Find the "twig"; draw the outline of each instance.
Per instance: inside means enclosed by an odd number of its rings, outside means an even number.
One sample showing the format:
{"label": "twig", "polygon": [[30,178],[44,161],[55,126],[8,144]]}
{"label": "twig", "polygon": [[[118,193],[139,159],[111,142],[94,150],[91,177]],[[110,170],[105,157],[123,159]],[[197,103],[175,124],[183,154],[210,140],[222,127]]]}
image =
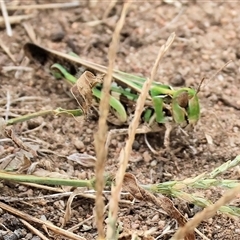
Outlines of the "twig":
{"label": "twig", "polygon": [[64,8],[68,8],[80,6],[80,1],[73,1],[75,2],[65,3],[61,3],[45,4],[36,4],[30,5],[14,6],[7,6],[7,9],[10,10],[24,10],[41,9],[47,9]]}
{"label": "twig", "polygon": [[[10,154],[5,157],[0,159],[0,163],[4,162],[16,156],[16,154]],[[1,142],[2,142],[2,141],[1,140]]]}
{"label": "twig", "polygon": [[17,63],[15,57],[12,55],[8,47],[3,43],[1,39],[0,40],[0,46],[9,57],[16,65]]}
{"label": "twig", "polygon": [[38,236],[42,239],[45,240],[50,240],[46,237],[38,230],[26,221],[22,219],[19,219],[29,230]]}
{"label": "twig", "polygon": [[25,22],[23,23],[22,24],[29,37],[33,43],[38,44],[39,44],[39,42],[36,37],[36,35],[33,28],[29,23]]}
{"label": "twig", "polygon": [[40,122],[42,123],[38,126],[32,129],[28,129],[28,130],[22,132],[22,134],[27,134],[40,130],[45,126],[46,126],[46,122],[42,121],[44,122]]}
{"label": "twig", "polygon": [[115,227],[116,219],[117,219],[118,203],[124,177],[126,169],[132,148],[132,146],[135,136],[136,131],[139,124],[140,117],[144,106],[145,100],[148,94],[149,89],[156,74],[161,60],[164,54],[168,49],[171,45],[175,37],[175,33],[172,33],[166,43],[161,48],[159,52],[158,56],[151,73],[151,77],[147,79],[142,88],[145,91],[142,91],[137,101],[136,106],[136,110],[132,121],[129,127],[128,132],[129,137],[124,148],[121,152],[119,160],[120,164],[119,169],[116,176],[116,186],[112,190],[112,197],[110,201],[110,207],[111,223],[109,223],[108,232],[108,239],[115,239],[116,235],[116,231],[110,227],[111,225]]}
{"label": "twig", "polygon": [[104,80],[103,87],[103,98],[101,99],[99,109],[100,115],[98,127],[99,130],[95,136],[95,146],[97,159],[96,166],[96,191],[97,189],[96,196],[96,219],[99,239],[103,239],[104,237],[103,219],[104,209],[104,203],[102,197],[102,193],[104,186],[104,173],[105,165],[107,154],[107,150],[105,145],[107,138],[107,118],[109,111],[109,104],[110,92],[109,94],[112,78],[112,74],[117,51],[120,32],[124,24],[126,15],[130,2],[128,2],[123,5],[123,9],[119,20],[117,24],[114,32],[112,37],[112,41],[110,45],[108,54],[109,62],[108,70]]}
{"label": "twig", "polygon": [[43,189],[49,191],[60,193],[65,193],[63,192],[65,191],[60,188],[47,186],[47,185],[38,184],[29,182],[21,182],[22,185],[29,186],[40,189]]}
{"label": "twig", "polygon": [[[38,44],[39,44],[39,42],[37,38],[33,28],[29,23],[26,22],[22,23],[22,24],[29,37],[33,43]],[[30,60],[30,59],[23,58],[22,62],[21,63],[22,66],[25,67],[29,64]],[[22,70],[17,70],[14,76],[15,76],[16,79],[20,79],[19,78],[22,74]]]}
{"label": "twig", "polygon": [[3,66],[1,72],[4,73],[11,71],[20,70],[25,71],[29,71],[27,72],[33,71],[33,68],[29,67],[19,66]]}
{"label": "twig", "polygon": [[53,199],[55,198],[60,199],[64,197],[68,197],[73,193],[71,192],[64,192],[60,193],[54,194],[39,196],[29,197],[0,197],[0,200],[7,202],[11,202],[28,201],[39,201],[41,199]]}
{"label": "twig", "polygon": [[8,121],[10,109],[11,102],[11,98],[9,90],[7,90],[7,101],[5,115],[5,121]]}
{"label": "twig", "polygon": [[[10,24],[15,24],[19,23],[23,20],[26,20],[35,16],[37,15],[34,14],[28,14],[30,15],[25,15],[9,16],[8,19]],[[0,27],[1,27],[5,26],[5,22],[3,17],[0,17]],[[0,2],[2,2],[1,0]]]}
{"label": "twig", "polygon": [[11,38],[12,34],[12,30],[9,19],[8,14],[5,3],[5,1],[3,0],[0,1],[2,12],[2,13],[5,23],[6,29],[8,36],[10,36]]}
{"label": "twig", "polygon": [[14,215],[24,219],[24,220],[36,223],[46,227],[56,233],[66,237],[69,239],[80,240],[86,240],[86,239],[77,235],[73,233],[60,228],[54,225],[50,222],[48,221],[44,221],[40,219],[38,219],[20,211],[17,209],[9,206],[1,202],[0,203],[0,208],[1,208],[13,214]]}
{"label": "twig", "polygon": [[80,226],[81,226],[87,222],[94,218],[94,215],[93,215],[88,218],[82,221],[68,229],[68,231],[72,232],[80,228]]}
{"label": "twig", "polygon": [[100,20],[96,20],[92,21],[84,22],[81,24],[86,24],[88,26],[92,27],[96,26],[100,24],[106,23],[113,17],[109,17],[109,18],[102,19]]}
{"label": "twig", "polygon": [[101,19],[106,19],[108,16],[111,10],[113,9],[117,2],[117,0],[113,0],[109,3],[111,4],[108,4],[108,6],[103,15],[103,18]]}

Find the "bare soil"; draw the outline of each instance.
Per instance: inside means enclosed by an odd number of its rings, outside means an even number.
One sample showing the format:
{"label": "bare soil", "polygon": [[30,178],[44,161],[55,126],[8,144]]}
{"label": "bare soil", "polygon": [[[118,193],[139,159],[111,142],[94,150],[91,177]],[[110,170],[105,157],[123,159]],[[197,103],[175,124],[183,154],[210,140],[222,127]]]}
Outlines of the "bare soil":
{"label": "bare soil", "polygon": [[[199,94],[201,109],[201,119],[188,138],[174,134],[171,138],[171,150],[175,152],[176,160],[166,153],[152,154],[141,135],[136,136],[127,172],[133,173],[141,184],[148,184],[194,177],[206,171],[210,171],[236,156],[239,152],[240,140],[239,136],[240,122],[240,101],[238,97],[240,92],[240,47],[240,17],[237,2],[190,1],[186,3],[175,1],[170,4],[163,1],[134,2],[127,16],[125,25],[122,31],[116,65],[116,69],[148,77],[160,47],[173,31],[177,36],[160,67],[157,81],[176,86],[184,86],[197,88],[202,78],[207,78]],[[113,31],[121,12],[121,3],[117,4],[109,13],[107,20],[100,21],[109,5],[108,1],[93,2],[93,6],[87,1],[80,1],[80,7],[64,9],[30,10],[9,11],[9,15],[37,14],[23,23],[33,30],[39,43],[43,46],[63,52],[75,51],[81,57],[102,65],[107,65],[108,49]],[[94,176],[94,169],[85,167],[65,158],[75,152],[84,153],[95,156],[93,136],[97,129],[97,121],[86,121],[81,117],[75,118],[63,116],[49,115],[13,125],[12,129],[23,141],[35,145],[40,154],[31,160],[38,163],[36,169],[42,175],[52,172],[83,179],[89,179]],[[77,107],[77,103],[69,94],[68,89],[63,81],[57,81],[44,70],[31,63],[32,71],[19,73],[12,71],[0,73],[0,109],[2,118],[6,116],[7,103],[10,104],[8,114],[10,118],[37,111],[58,108],[73,109]],[[159,239],[169,239],[176,231],[176,223],[171,219],[153,206],[136,201],[132,206],[120,205],[119,222],[126,237],[121,239],[132,239],[128,234],[135,231],[139,233],[154,228],[152,237],[157,238],[168,225],[172,228]],[[58,226],[62,223],[68,197],[60,199],[44,199],[37,201],[16,201],[12,202],[2,201],[35,217],[49,220]],[[209,239],[239,239],[240,223],[229,216],[219,213],[201,224],[198,229]],[[0,28],[0,38],[17,60],[14,64],[6,53],[0,48],[0,67],[20,65],[24,56],[22,48],[25,43],[31,41],[22,23],[13,26],[13,37],[8,37],[5,28]],[[1,182],[1,197],[34,197],[55,193],[50,191],[19,184]],[[84,198],[74,199],[72,217],[64,228],[67,229],[88,218],[93,215],[94,201]],[[107,163],[106,171],[113,172],[117,170],[119,153],[125,142],[127,136],[118,136],[111,141]],[[89,219],[74,232],[87,239],[97,239],[97,232],[94,220]],[[11,142],[2,137],[0,147],[1,159],[10,155],[15,156],[19,149]],[[222,196],[224,190],[212,188],[204,192],[196,191],[214,202]],[[148,139],[156,149],[162,150],[162,134],[149,134]],[[228,179],[239,179],[239,168],[234,168],[222,177]],[[20,228],[25,228],[26,233],[22,239],[37,239],[36,235],[20,224]],[[9,227],[6,222],[6,211],[0,210],[0,221]],[[215,74],[229,59],[233,61],[219,73]],[[48,239],[65,239],[50,233]],[[21,1],[21,5],[33,4],[34,1]],[[239,198],[233,203],[239,207]],[[37,1],[42,4],[50,1]],[[46,234],[38,225],[39,230]],[[196,239],[202,239],[198,234]],[[15,224],[12,230],[17,229]],[[64,187],[66,191],[72,190]],[[187,217],[186,212],[182,213]]]}

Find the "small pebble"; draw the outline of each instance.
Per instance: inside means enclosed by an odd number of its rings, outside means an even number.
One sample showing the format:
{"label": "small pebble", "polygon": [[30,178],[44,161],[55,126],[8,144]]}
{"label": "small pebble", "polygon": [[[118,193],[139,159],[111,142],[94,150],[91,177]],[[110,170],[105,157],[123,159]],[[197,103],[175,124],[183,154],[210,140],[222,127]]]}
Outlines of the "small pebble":
{"label": "small pebble", "polygon": [[47,219],[45,215],[41,215],[40,218],[41,220],[46,221]]}
{"label": "small pebble", "polygon": [[91,142],[91,138],[87,137],[84,139],[84,143],[90,143]]}
{"label": "small pebble", "polygon": [[132,225],[131,223],[131,228],[134,229],[135,229],[139,228],[139,224],[135,223],[133,223]]}
{"label": "small pebble", "polygon": [[52,33],[51,36],[51,40],[54,42],[59,42],[63,39],[65,34],[62,32],[58,32],[56,33]]}
{"label": "small pebble", "polygon": [[158,225],[159,229],[163,229],[166,225],[166,221],[160,220],[158,223]]}
{"label": "small pebble", "polygon": [[235,229],[235,232],[239,234],[240,234],[240,229]]}
{"label": "small pebble", "polygon": [[152,219],[153,222],[155,222],[159,220],[159,214],[155,214]]}
{"label": "small pebble", "polygon": [[206,54],[203,54],[202,57],[203,60],[209,60],[210,58],[210,56]]}
{"label": "small pebble", "polygon": [[92,129],[88,128],[86,130],[87,135],[88,134],[92,134]]}
{"label": "small pebble", "polygon": [[111,142],[111,146],[112,144],[115,148],[117,146],[118,142],[116,139],[112,139]]}
{"label": "small pebble", "polygon": [[58,27],[54,29],[54,30],[51,34],[51,40],[54,42],[59,42],[64,38],[65,34],[65,33],[62,27],[61,26],[60,24]]}
{"label": "small pebble", "polygon": [[235,50],[235,54],[237,59],[240,59],[240,47],[236,47]]}
{"label": "small pebble", "polygon": [[139,142],[135,140],[133,143],[132,148],[135,150],[139,150],[140,146]]}
{"label": "small pebble", "polygon": [[157,164],[157,160],[154,160],[149,164],[153,167],[155,167]]}
{"label": "small pebble", "polygon": [[29,233],[25,235],[24,239],[28,240],[29,239],[34,240],[38,240],[41,239],[37,236],[33,236],[32,233]]}
{"label": "small pebble", "polygon": [[27,191],[27,187],[25,186],[20,185],[18,189],[22,192],[23,192]]}
{"label": "small pebble", "polygon": [[74,145],[78,150],[81,150],[85,148],[85,146],[83,142],[84,141],[79,140],[75,140]]}
{"label": "small pebble", "polygon": [[143,154],[143,158],[145,162],[149,162],[153,159],[152,158],[148,151],[145,151]]}
{"label": "small pebble", "polygon": [[76,174],[74,175],[78,177],[78,179],[83,179],[83,180],[87,178],[87,174],[84,170],[84,172],[79,172]]}
{"label": "small pebble", "polygon": [[185,85],[185,80],[182,75],[183,74],[177,73],[178,74],[174,75],[174,77],[170,79],[170,84],[174,86],[181,86]]}

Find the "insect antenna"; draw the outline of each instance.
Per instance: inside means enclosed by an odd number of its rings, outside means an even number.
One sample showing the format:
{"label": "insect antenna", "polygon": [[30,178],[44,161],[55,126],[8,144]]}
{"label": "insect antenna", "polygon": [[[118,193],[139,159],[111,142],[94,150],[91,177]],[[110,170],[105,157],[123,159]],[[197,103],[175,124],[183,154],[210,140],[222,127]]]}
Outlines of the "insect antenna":
{"label": "insect antenna", "polygon": [[[212,80],[216,77],[218,73],[222,71],[228,64],[232,62],[232,60],[229,60],[228,62],[224,64],[221,68],[217,70],[215,74],[210,77],[205,85],[205,86]],[[205,79],[206,78],[203,78],[198,86],[197,90],[196,91],[196,96],[200,91],[202,86]]]}

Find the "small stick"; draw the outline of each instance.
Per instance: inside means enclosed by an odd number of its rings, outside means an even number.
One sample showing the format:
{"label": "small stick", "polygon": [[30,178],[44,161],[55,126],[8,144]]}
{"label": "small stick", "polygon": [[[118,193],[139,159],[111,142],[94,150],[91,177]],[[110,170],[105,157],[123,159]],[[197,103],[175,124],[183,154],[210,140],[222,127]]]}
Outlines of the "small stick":
{"label": "small stick", "polygon": [[64,193],[64,190],[63,190],[59,188],[49,186],[45,185],[39,184],[28,182],[21,182],[22,185],[29,186],[40,189],[43,189],[49,191],[60,193]]}
{"label": "small stick", "polygon": [[142,91],[137,101],[136,105],[136,109],[133,120],[129,126],[128,131],[128,139],[126,143],[124,148],[121,150],[119,160],[120,164],[119,169],[116,175],[116,186],[112,187],[112,197],[110,201],[110,214],[111,218],[109,221],[108,232],[107,239],[115,239],[117,230],[112,228],[115,227],[117,217],[118,205],[119,198],[127,166],[129,160],[130,154],[138,125],[139,125],[139,121],[149,89],[157,72],[160,62],[162,59],[164,54],[169,48],[173,42],[175,37],[175,33],[172,33],[169,37],[167,41],[161,48],[152,70],[151,75],[144,84],[142,88],[145,91]]}
{"label": "small stick", "polygon": [[[23,20],[26,20],[35,16],[37,15],[34,14],[28,14],[30,15],[26,15],[10,16],[8,17],[10,24],[15,24],[19,23]],[[4,18],[2,17],[0,17],[0,27],[4,27],[5,23]]]}
{"label": "small stick", "polygon": [[65,3],[61,3],[45,4],[36,4],[30,5],[14,6],[7,6],[6,8],[9,10],[26,10],[39,9],[44,10],[42,9],[47,9],[64,8],[70,8],[80,6],[80,1],[74,1],[76,2]]}
{"label": "small stick", "polygon": [[4,19],[7,32],[8,36],[10,36],[11,38],[12,34],[12,30],[9,20],[8,13],[6,7],[5,2],[6,1],[2,0],[0,2],[1,5],[2,13]]}
{"label": "small stick", "polygon": [[108,4],[108,6],[103,15],[103,18],[101,19],[106,19],[108,16],[111,10],[113,9],[117,2],[117,0],[114,0],[109,3],[111,4]]}
{"label": "small stick", "polygon": [[54,194],[48,195],[39,196],[29,197],[0,197],[0,200],[7,202],[11,202],[28,201],[39,201],[39,199],[53,199],[55,198],[60,199],[64,197],[68,197],[73,193],[71,192],[63,192],[61,193]]}
{"label": "small stick", "polygon": [[24,219],[27,221],[33,222],[42,226],[44,226],[49,229],[56,233],[66,237],[69,239],[78,240],[86,240],[86,239],[77,235],[73,233],[60,228],[52,224],[51,222],[42,220],[25,213],[19,210],[1,202],[0,203],[0,208],[1,208],[9,212],[14,215]]}
{"label": "small stick", "polygon": [[3,43],[1,39],[0,40],[0,46],[8,56],[14,63],[15,64],[17,64],[15,57],[12,55],[8,47]]}
{"label": "small stick", "polygon": [[[22,23],[22,24],[29,37],[33,43],[38,44],[39,42],[34,31],[33,27],[29,24],[26,22]],[[29,64],[30,60],[25,58],[24,57],[21,63],[22,66],[23,64],[23,67],[27,66]],[[14,75],[16,79],[19,79],[22,74],[22,71],[21,70],[17,70]]]}
{"label": "small stick", "polygon": [[33,68],[29,67],[19,66],[3,66],[1,72],[5,73],[7,72],[19,70],[26,71],[28,72],[33,71]]}
{"label": "small stick", "polygon": [[[124,3],[122,11],[120,18],[117,23],[115,30],[112,37],[112,41],[109,48],[108,56],[109,60],[109,64],[106,76],[103,83],[103,98],[101,99],[99,108],[100,116],[98,123],[98,131],[95,137],[95,146],[97,159],[96,166],[96,200],[95,205],[96,203],[96,219],[99,239],[103,239],[104,237],[103,217],[104,213],[104,202],[102,198],[102,193],[104,186],[104,178],[105,164],[107,156],[107,150],[105,146],[107,139],[107,118],[109,111],[109,105],[110,93],[109,93],[111,85],[113,69],[117,51],[120,34],[120,32],[124,24],[128,8],[130,4],[130,0],[129,2]],[[111,228],[107,228],[111,231],[115,230]]]}
{"label": "small stick", "polygon": [[5,121],[8,121],[10,109],[11,102],[11,98],[9,90],[7,90],[7,101],[5,115]]}
{"label": "small stick", "polygon": [[38,44],[39,42],[36,37],[36,35],[33,28],[29,23],[26,22],[22,23],[22,24],[29,37],[33,43]]}
{"label": "small stick", "polygon": [[38,230],[26,221],[22,219],[19,219],[29,230],[38,236],[43,240],[50,240],[46,237]]}

